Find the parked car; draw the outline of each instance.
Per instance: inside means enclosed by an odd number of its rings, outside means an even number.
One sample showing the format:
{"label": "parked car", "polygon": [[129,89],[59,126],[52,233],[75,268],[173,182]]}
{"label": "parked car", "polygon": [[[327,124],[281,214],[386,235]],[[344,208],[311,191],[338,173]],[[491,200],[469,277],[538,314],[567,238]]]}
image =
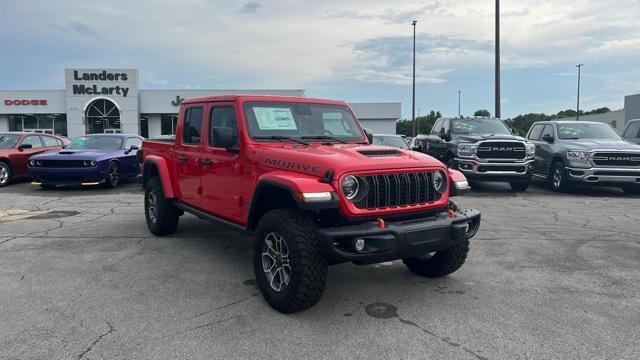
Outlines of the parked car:
{"label": "parked car", "polygon": [[70,143],[67,140],[57,136],[45,134],[38,134],[30,132],[2,132],[0,135],[0,187],[6,186],[13,180],[17,178],[28,176],[27,166],[28,160],[31,156],[44,152],[62,149],[62,145]]}
{"label": "parked car", "polygon": [[136,156],[136,151],[141,147],[143,138],[137,135],[125,134],[96,134],[79,137],[74,140],[62,150],[33,156],[28,163],[28,169],[35,183],[44,188],[51,188],[61,185],[102,185],[112,188],[117,186],[122,180],[135,178],[139,171],[139,163]]}
{"label": "parked car", "polygon": [[636,194],[640,193],[640,145],[633,144],[626,141],[609,125],[597,122],[578,121],[546,121],[534,123],[530,129],[527,136],[528,140],[536,144],[534,175],[548,180],[554,191],[566,191],[575,181],[584,184],[602,185],[620,187],[627,193]]}
{"label": "parked car", "polygon": [[458,210],[449,197],[469,188],[461,172],[448,169],[433,157],[404,150],[372,145],[347,104],[341,101],[291,97],[255,96],[221,96],[184,100],[180,105],[175,142],[146,140],[143,144],[143,171],[140,180],[145,189],[145,214],[148,227],[155,236],[175,233],[181,213],[189,212],[201,218],[219,222],[254,235],[253,264],[258,287],[269,304],[279,311],[287,313],[308,309],[320,300],[326,285],[328,265],[346,262],[368,264],[400,259],[416,274],[429,277],[442,277],[455,271],[463,265],[469,248],[469,239],[475,235],[480,223],[480,212],[473,210]]}
{"label": "parked car", "polygon": [[451,168],[458,169],[471,181],[509,182],[512,189],[516,191],[525,191],[529,185],[533,168],[535,145],[527,143],[523,137],[514,135],[511,131],[500,119],[484,117],[459,118],[440,118],[435,122],[430,135],[422,135],[416,138],[413,149],[434,156]]}
{"label": "parked car", "polygon": [[638,144],[640,144],[640,119],[633,119],[628,121],[623,132],[623,137],[628,141]]}
{"label": "parked car", "polygon": [[406,142],[400,135],[382,134],[373,134],[372,144],[377,145],[381,145],[388,146],[408,150],[409,148]]}

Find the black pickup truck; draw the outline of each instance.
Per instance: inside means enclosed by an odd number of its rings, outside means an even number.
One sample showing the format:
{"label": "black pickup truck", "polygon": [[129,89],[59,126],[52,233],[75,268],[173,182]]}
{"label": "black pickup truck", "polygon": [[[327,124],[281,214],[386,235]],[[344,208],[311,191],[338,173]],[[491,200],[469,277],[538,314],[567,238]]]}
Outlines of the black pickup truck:
{"label": "black pickup truck", "polygon": [[434,156],[451,168],[460,169],[470,181],[509,182],[514,191],[523,191],[527,189],[531,180],[535,151],[535,145],[527,142],[524,138],[514,135],[511,131],[500,119],[483,117],[440,118],[436,121],[429,135],[419,135],[412,143],[412,149]]}
{"label": "black pickup truck", "polygon": [[582,121],[546,121],[533,123],[526,138],[536,144],[534,176],[543,178],[548,180],[553,190],[558,191],[564,191],[569,189],[573,183],[620,187],[628,194],[640,194],[640,146],[624,140],[612,127],[605,123]]}

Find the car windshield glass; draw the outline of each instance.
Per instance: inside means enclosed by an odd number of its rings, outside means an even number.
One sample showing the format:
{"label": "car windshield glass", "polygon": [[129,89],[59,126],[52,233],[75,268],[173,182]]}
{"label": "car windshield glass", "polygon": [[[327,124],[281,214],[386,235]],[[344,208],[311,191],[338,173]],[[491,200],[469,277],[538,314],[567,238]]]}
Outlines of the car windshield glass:
{"label": "car windshield glass", "polygon": [[19,135],[11,134],[0,134],[0,148],[3,149],[10,149],[14,147],[18,141],[20,137]]}
{"label": "car windshield glass", "polygon": [[394,147],[404,149],[409,149],[406,143],[401,137],[397,136],[374,135],[372,143],[376,145],[382,145]]}
{"label": "car windshield glass", "polygon": [[244,113],[251,138],[268,142],[272,136],[299,139],[306,141],[334,139],[338,141],[364,141],[364,135],[350,111],[345,106],[287,102],[246,102],[244,106]]}
{"label": "car windshield glass", "polygon": [[452,133],[455,134],[511,134],[509,129],[501,120],[495,119],[455,119],[453,122]]}
{"label": "car windshield glass", "polygon": [[600,123],[560,123],[558,126],[558,134],[560,139],[591,139],[614,140],[621,140],[621,138],[615,130],[608,125]]}
{"label": "car windshield glass", "polygon": [[65,148],[70,149],[82,149],[105,150],[116,150],[121,148],[122,144],[122,138],[118,137],[106,136],[87,136],[83,137],[80,137],[76,139],[70,144]]}

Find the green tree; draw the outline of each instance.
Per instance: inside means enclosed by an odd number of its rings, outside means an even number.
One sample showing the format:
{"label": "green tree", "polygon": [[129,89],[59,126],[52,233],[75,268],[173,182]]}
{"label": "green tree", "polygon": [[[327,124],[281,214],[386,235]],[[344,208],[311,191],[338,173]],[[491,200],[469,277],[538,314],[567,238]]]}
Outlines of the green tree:
{"label": "green tree", "polygon": [[491,115],[489,111],[485,109],[481,109],[474,112],[474,116],[490,117]]}
{"label": "green tree", "polygon": [[[416,130],[417,134],[426,134],[430,133],[432,127],[436,120],[442,116],[440,112],[432,110],[426,116],[422,116],[416,117]],[[402,119],[397,122],[396,127],[396,133],[400,135],[412,136],[412,121],[409,119]]]}

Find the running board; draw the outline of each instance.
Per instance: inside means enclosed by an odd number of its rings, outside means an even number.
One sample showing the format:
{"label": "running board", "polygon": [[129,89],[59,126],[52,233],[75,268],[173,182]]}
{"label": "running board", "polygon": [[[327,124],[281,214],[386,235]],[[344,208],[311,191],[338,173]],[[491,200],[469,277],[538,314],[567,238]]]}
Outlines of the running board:
{"label": "running board", "polygon": [[203,220],[209,221],[222,224],[233,228],[238,231],[248,234],[253,233],[249,231],[245,227],[221,218],[214,216],[192,207],[184,204],[178,201],[173,201],[174,206],[184,211],[192,214]]}
{"label": "running board", "polygon": [[532,176],[535,177],[543,179],[547,179],[549,177],[545,175],[543,175],[532,173]]}

